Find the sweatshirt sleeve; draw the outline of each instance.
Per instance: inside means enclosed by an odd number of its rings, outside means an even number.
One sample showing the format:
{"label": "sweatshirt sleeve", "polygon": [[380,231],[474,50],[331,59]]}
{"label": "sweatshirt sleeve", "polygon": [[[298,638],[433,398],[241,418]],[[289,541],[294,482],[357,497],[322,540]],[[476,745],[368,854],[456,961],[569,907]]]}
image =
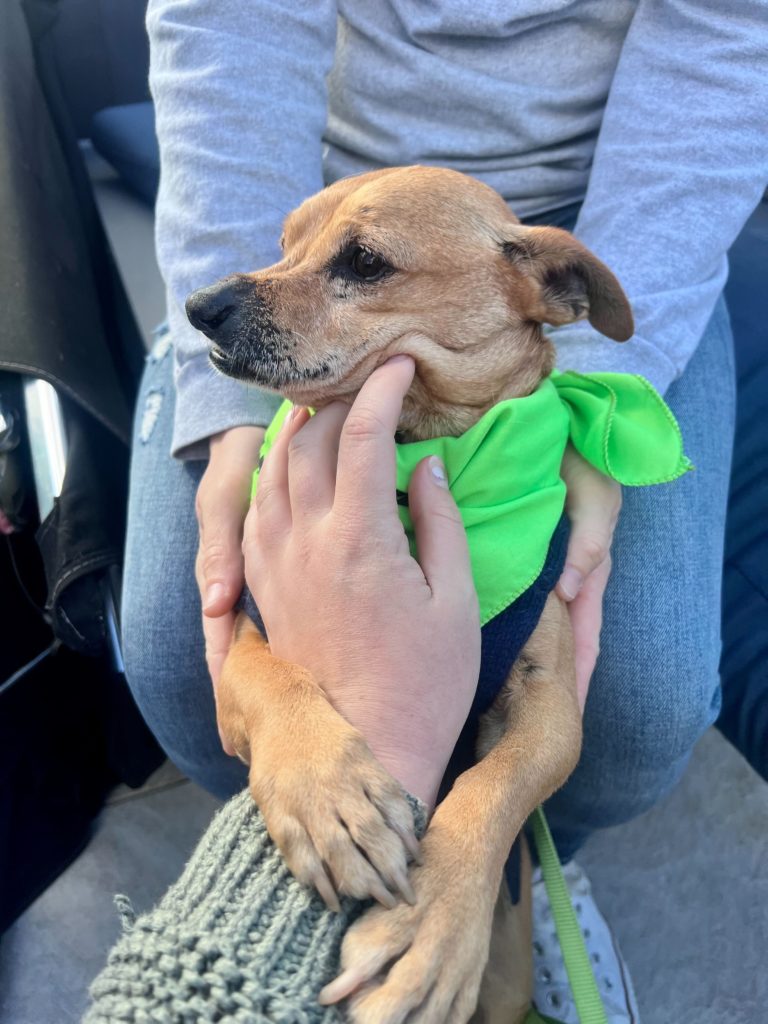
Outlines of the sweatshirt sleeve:
{"label": "sweatshirt sleeve", "polygon": [[[370,904],[343,896],[339,913],[327,909],[319,896],[293,878],[267,832],[264,821],[246,790],[223,806],[200,841],[182,875],[154,908],[136,918],[128,898],[116,897],[125,930],[90,989],[91,1003],[81,1024],[144,1024],[148,1022],[233,1021],[254,1024],[301,1022],[305,1024],[342,1024],[345,1017],[337,1006],[321,1007],[316,999],[321,989],[339,973],[340,949],[346,931]],[[407,795],[419,839],[426,829],[427,809],[418,799]]]}
{"label": "sweatshirt sleeve", "polygon": [[192,291],[233,272],[256,270],[279,258],[278,241],[284,216],[322,186],[322,140],[327,110],[325,78],[333,62],[336,30],[336,6],[334,0],[150,0],[146,17],[150,43],[150,86],[155,105],[162,173],[156,213],[157,258],[168,290],[168,317],[175,350],[176,405],[172,454],[182,458],[205,458],[209,436],[232,426],[268,424],[280,399],[215,373],[208,360],[206,340],[188,324],[183,302]]}
{"label": "sweatshirt sleeve", "polygon": [[765,61],[768,50],[768,14],[764,0],[746,0],[724,5],[718,0],[640,0],[620,57],[604,115],[585,200],[574,233],[616,273],[634,307],[636,334],[626,347],[613,344],[582,322],[553,332],[562,369],[631,371],[645,375],[661,393],[683,372],[702,335],[727,278],[727,252],[768,184],[768,78]]}

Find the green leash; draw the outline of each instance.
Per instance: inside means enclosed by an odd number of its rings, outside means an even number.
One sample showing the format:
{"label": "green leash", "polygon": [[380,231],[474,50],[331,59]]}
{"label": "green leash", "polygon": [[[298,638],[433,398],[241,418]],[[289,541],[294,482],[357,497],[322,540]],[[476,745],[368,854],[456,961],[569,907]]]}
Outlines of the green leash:
{"label": "green leash", "polygon": [[[549,900],[580,1024],[608,1024],[605,1011],[578,920],[572,906],[569,893],[551,834],[542,809],[538,807],[533,813],[529,820],[546,890]],[[559,1024],[555,1020],[532,1009],[527,1015],[525,1024]]]}

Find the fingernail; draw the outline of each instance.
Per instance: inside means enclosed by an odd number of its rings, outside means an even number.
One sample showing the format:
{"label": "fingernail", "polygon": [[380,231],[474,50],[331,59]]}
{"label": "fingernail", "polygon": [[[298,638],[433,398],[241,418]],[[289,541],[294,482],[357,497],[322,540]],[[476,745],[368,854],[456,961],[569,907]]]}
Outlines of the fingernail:
{"label": "fingernail", "polygon": [[447,488],[448,484],[445,468],[441,460],[436,456],[431,456],[429,460],[429,466],[430,472],[435,483],[442,487]]}
{"label": "fingernail", "polygon": [[386,361],[389,363],[395,363],[407,361],[414,361],[410,355],[404,353],[400,353],[391,357]]}
{"label": "fingernail", "polygon": [[573,600],[578,594],[583,584],[583,576],[575,567],[567,565],[559,581],[559,586],[562,592],[568,600]]}
{"label": "fingernail", "polygon": [[223,584],[218,582],[210,585],[206,590],[205,609],[207,609],[225,595],[225,588]]}

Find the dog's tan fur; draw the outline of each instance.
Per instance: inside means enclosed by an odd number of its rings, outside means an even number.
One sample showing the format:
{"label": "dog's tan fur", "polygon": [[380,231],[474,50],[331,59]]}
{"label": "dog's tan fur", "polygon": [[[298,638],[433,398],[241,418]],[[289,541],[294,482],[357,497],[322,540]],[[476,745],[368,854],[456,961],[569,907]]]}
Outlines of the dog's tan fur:
{"label": "dog's tan fur", "polygon": [[[341,956],[344,966],[397,960],[384,984],[358,992],[350,1001],[350,1017],[359,1024],[378,1024],[406,1019],[438,1024],[476,1020],[491,1024],[514,1024],[524,1018],[531,995],[529,863],[524,857],[523,900],[513,908],[501,880],[507,854],[530,812],[565,781],[578,759],[581,732],[569,619],[565,605],[553,594],[496,702],[482,722],[477,765],[460,777],[437,809],[421,846],[423,861],[406,872],[409,821],[399,789],[375,761],[357,732],[337,715],[307,671],[274,659],[255,626],[241,622],[218,689],[219,726],[250,764],[250,789],[292,871],[336,906],[335,889],[358,897],[375,896],[384,906],[370,909],[347,935]],[[352,399],[373,368],[402,351],[415,359],[416,377],[405,401],[399,431],[410,440],[463,432],[497,401],[531,393],[554,366],[554,350],[540,326],[587,318],[606,335],[623,341],[633,333],[630,310],[618,282],[600,262],[565,231],[523,227],[493,189],[453,171],[416,167],[386,170],[340,181],[306,202],[286,219],[282,261],[265,270],[233,279],[244,299],[229,353],[213,350],[218,368],[282,392],[297,403],[319,407],[337,398]],[[331,270],[349,246],[361,246],[385,258],[396,270],[375,284],[359,283]]]}

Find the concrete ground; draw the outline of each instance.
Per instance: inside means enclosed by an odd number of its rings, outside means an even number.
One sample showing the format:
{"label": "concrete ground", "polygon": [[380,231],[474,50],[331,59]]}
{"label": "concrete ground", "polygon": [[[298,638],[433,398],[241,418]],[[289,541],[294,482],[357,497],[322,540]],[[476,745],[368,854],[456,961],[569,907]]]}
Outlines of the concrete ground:
{"label": "concrete ground", "polygon": [[[591,877],[599,904],[614,927],[634,977],[644,1024],[764,1024],[768,1019],[768,788],[714,730],[701,741],[682,784],[664,803],[637,821],[597,836],[588,844],[581,858]],[[0,943],[0,1024],[62,1024],[78,1020],[86,1004],[88,984],[99,970],[120,927],[111,900],[117,891],[128,894],[139,911],[150,907],[177,876],[218,803],[166,764],[140,792],[117,791],[97,823],[94,838],[81,856],[5,935]],[[142,204],[126,195],[103,166],[95,166],[98,199],[112,243],[146,339],[163,313],[163,293],[153,255],[151,215]]]}

